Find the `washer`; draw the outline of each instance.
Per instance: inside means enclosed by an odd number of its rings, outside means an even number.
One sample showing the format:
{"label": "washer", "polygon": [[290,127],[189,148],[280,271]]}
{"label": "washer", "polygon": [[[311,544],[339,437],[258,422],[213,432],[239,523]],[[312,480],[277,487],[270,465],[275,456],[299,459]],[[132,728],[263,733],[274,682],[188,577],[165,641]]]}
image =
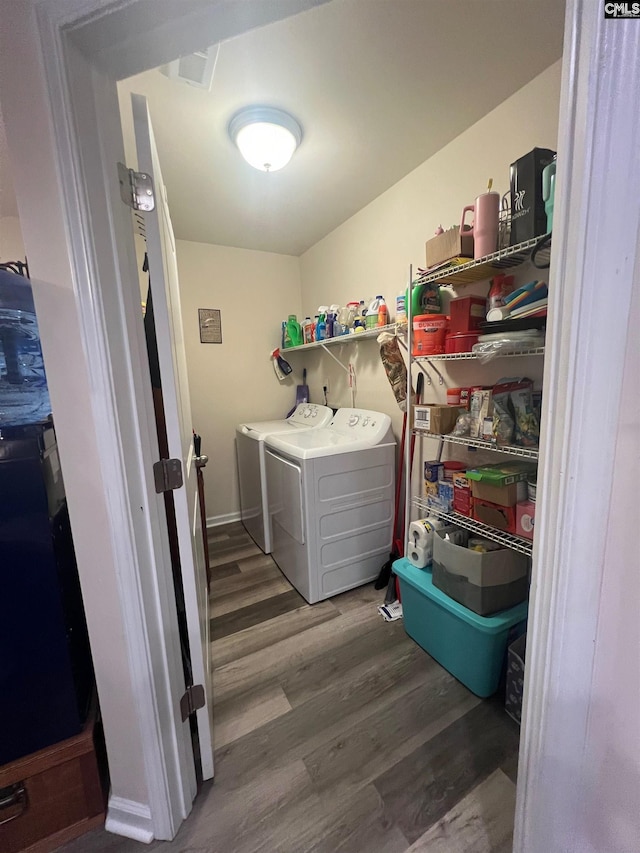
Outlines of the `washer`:
{"label": "washer", "polygon": [[395,443],[389,415],[366,410],[342,408],[326,427],[300,434],[272,435],[266,438],[266,465],[272,538],[272,556],[287,578],[309,603],[314,603],[375,579],[388,556],[392,540],[394,496]]}
{"label": "washer", "polygon": [[293,413],[286,419],[240,424],[236,430],[236,451],[238,467],[241,514],[242,523],[257,545],[266,553],[271,553],[271,544],[266,487],[264,441],[268,435],[279,434],[295,434],[327,425],[333,417],[333,410],[325,406],[309,403],[305,403],[297,406]]}

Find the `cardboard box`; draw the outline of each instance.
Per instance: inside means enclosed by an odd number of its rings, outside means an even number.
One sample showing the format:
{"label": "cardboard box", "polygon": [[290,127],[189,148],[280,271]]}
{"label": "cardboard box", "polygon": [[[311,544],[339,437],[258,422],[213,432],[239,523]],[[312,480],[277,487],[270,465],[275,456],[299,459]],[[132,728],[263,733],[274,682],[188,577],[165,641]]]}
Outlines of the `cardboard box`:
{"label": "cardboard box", "polygon": [[441,477],[443,468],[443,463],[437,460],[424,462],[424,480],[437,483]]}
{"label": "cardboard box", "polygon": [[436,497],[438,496],[438,483],[436,482],[425,480],[424,485],[424,491],[425,497],[433,496]]}
{"label": "cardboard box", "polygon": [[515,506],[504,506],[478,499],[474,497],[473,506],[473,518],[480,522],[504,531],[515,534],[516,530],[516,513]]}
{"label": "cardboard box", "polygon": [[527,489],[526,482],[522,481],[505,486],[495,486],[484,482],[472,481],[471,482],[471,493],[474,498],[507,507],[513,507],[520,501],[525,500],[527,496]]}
{"label": "cardboard box", "polygon": [[535,513],[535,502],[527,500],[519,502],[516,506],[516,534],[532,541],[534,535]]}
{"label": "cardboard box", "polygon": [[472,516],[472,501],[471,484],[465,473],[454,473],[453,478],[454,493],[453,500],[453,506],[454,510],[468,517]]}
{"label": "cardboard box", "polygon": [[426,242],[426,267],[429,268],[445,262],[457,257],[474,258],[474,243],[473,236],[463,234],[461,237],[458,225],[440,234],[435,236]]}
{"label": "cardboard box", "polygon": [[436,435],[451,433],[454,427],[459,413],[458,407],[443,405],[414,406],[414,427]]}

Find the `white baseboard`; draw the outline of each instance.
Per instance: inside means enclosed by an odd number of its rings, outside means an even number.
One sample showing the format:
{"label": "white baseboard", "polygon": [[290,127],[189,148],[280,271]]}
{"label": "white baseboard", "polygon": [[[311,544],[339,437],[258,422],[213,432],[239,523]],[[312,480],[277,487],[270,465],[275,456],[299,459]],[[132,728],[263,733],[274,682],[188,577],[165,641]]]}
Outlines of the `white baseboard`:
{"label": "white baseboard", "polygon": [[114,834],[130,838],[147,844],[154,840],[154,836],[150,810],[148,805],[119,797],[110,795],[108,800],[107,815],[105,823],[105,829]]}
{"label": "white baseboard", "polygon": [[238,521],[241,521],[241,514],[239,510],[234,512],[213,516],[207,518],[207,529]]}

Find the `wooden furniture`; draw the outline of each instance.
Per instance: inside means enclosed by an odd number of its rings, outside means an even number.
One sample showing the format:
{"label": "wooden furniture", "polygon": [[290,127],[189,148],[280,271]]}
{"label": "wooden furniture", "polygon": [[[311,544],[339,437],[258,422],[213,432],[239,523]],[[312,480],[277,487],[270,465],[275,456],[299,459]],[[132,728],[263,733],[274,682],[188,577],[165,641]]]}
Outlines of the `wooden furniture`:
{"label": "wooden furniture", "polygon": [[48,853],[63,844],[103,824],[105,813],[105,795],[101,781],[96,750],[96,711],[94,706],[81,733],[73,737],[4,765],[0,767],[0,850],[4,853]]}

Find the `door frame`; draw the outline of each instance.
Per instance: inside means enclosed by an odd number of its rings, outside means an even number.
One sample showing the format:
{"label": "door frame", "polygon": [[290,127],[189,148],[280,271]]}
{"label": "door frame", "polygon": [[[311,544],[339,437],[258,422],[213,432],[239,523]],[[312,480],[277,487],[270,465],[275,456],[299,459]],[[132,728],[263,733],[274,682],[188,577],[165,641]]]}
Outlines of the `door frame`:
{"label": "door frame", "polygon": [[[602,435],[616,432],[626,342],[610,304],[602,306],[602,280],[615,269],[617,312],[628,310],[638,249],[638,192],[640,169],[631,141],[638,138],[638,118],[624,93],[640,88],[637,22],[617,21],[606,29],[600,6],[589,0],[567,0],[554,252],[550,278],[564,285],[550,290],[550,324],[548,330],[539,492],[515,840],[515,851],[551,849],[537,844],[550,816],[542,814],[566,778],[549,764],[548,744],[558,745],[559,734],[568,735],[567,747],[580,753],[588,734],[590,690],[601,594],[600,581],[612,480],[613,448],[602,448]],[[36,3],[38,29],[56,145],[56,159],[79,317],[95,392],[93,405],[106,424],[100,436],[100,465],[109,482],[109,508],[122,533],[121,553],[133,570],[122,580],[121,595],[132,667],[141,681],[139,706],[151,815],[148,832],[159,838],[172,838],[184,814],[184,801],[170,780],[180,782],[180,760],[171,730],[170,686],[175,674],[170,645],[155,651],[153,641],[171,625],[171,607],[153,581],[158,532],[151,510],[141,517],[131,510],[146,490],[152,446],[128,465],[128,437],[143,436],[149,413],[145,400],[136,396],[141,380],[126,341],[133,306],[128,302],[118,311],[110,287],[126,290],[132,258],[113,249],[113,238],[126,247],[127,235],[114,235],[108,214],[113,195],[110,153],[123,147],[120,130],[101,123],[102,110],[112,110],[116,78],[142,70],[137,33],[123,32],[118,23],[144,20],[141,30],[153,47],[155,66],[203,43],[203,33],[228,33],[227,3],[211,0],[209,28],[202,28],[202,4],[192,3],[194,15],[185,14],[186,0],[163,6],[165,17],[159,24],[146,0],[48,0]],[[82,146],[73,102],[87,106],[83,120],[99,129],[102,147],[91,152]],[[315,4],[313,0],[263,0],[261,7],[288,14]],[[567,675],[576,704],[571,716],[557,699]],[[589,418],[596,402],[603,417]],[[569,821],[558,808],[553,819]],[[540,794],[542,778],[551,796]],[[611,150],[622,155],[611,162]]]}

